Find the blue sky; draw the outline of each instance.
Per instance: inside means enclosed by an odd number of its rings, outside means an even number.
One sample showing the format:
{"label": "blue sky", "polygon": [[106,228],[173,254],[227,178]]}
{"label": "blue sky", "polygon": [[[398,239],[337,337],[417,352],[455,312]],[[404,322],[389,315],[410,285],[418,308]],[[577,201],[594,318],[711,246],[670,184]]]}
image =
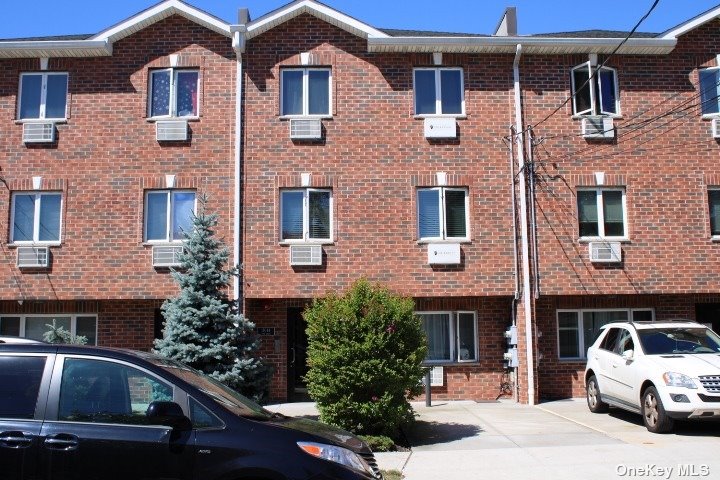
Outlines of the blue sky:
{"label": "blue sky", "polygon": [[[601,8],[598,3],[573,0],[324,0],[326,4],[376,27],[481,33],[492,33],[505,7],[512,5],[518,8],[519,33],[525,34],[592,29],[629,30],[652,4],[652,0],[604,0]],[[3,0],[3,20],[0,24],[0,38],[87,33],[95,33],[157,3],[155,0],[117,0],[113,1],[85,0],[35,0],[29,3],[18,0]],[[640,31],[662,32],[717,5],[720,0],[660,0],[659,5],[641,27]],[[252,19],[286,4],[287,0],[232,0],[189,0],[191,4],[227,21],[235,21],[238,7],[249,7]]]}

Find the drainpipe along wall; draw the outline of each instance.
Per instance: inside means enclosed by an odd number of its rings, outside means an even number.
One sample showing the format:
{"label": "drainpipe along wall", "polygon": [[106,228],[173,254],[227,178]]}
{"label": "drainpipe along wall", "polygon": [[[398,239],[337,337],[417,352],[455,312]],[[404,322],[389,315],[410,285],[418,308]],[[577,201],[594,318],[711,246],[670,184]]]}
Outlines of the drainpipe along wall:
{"label": "drainpipe along wall", "polygon": [[525,136],[523,126],[522,115],[519,64],[522,52],[522,44],[518,44],[513,64],[514,86],[515,121],[518,162],[518,171],[520,206],[522,271],[523,283],[522,294],[525,323],[527,386],[528,404],[535,405],[535,390],[532,311],[530,280],[529,248],[528,231],[525,152],[524,143]]}
{"label": "drainpipe along wall", "polygon": [[242,214],[241,201],[241,183],[242,141],[242,110],[243,88],[243,63],[242,55],[245,50],[245,35],[246,29],[245,25],[249,19],[248,9],[240,9],[238,15],[239,24],[231,27],[233,35],[232,45],[236,55],[236,59],[235,118],[234,159],[233,234],[234,239],[233,246],[233,265],[238,268],[238,275],[234,276],[233,289],[233,298],[239,302],[242,277],[241,250],[242,237],[241,232],[241,218]]}

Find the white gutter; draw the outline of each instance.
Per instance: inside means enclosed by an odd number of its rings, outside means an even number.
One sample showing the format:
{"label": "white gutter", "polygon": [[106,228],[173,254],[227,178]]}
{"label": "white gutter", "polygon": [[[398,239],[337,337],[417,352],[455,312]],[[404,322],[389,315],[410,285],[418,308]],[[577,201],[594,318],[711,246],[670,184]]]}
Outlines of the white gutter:
{"label": "white gutter", "polygon": [[243,72],[242,55],[245,50],[245,25],[234,27],[233,36],[233,47],[236,53],[236,84],[235,93],[236,99],[234,151],[234,190],[233,201],[234,205],[233,212],[233,265],[239,269],[234,277],[233,288],[233,300],[240,300],[240,282],[242,277],[241,254],[241,217],[242,213],[241,202],[241,166],[242,158],[241,154],[242,142],[242,109],[243,87]]}
{"label": "white gutter", "polygon": [[528,404],[535,405],[534,353],[533,344],[533,330],[530,289],[530,275],[527,209],[527,195],[526,186],[524,136],[522,116],[519,64],[523,48],[523,44],[517,43],[516,52],[513,64],[516,137],[518,156],[518,166],[520,202],[522,258],[523,282],[523,302],[525,318],[525,325],[527,382]]}
{"label": "white gutter", "polygon": [[70,57],[85,57],[108,56],[112,56],[112,44],[104,40],[81,40],[25,41],[20,40],[16,41],[0,41],[0,58],[47,58]]}

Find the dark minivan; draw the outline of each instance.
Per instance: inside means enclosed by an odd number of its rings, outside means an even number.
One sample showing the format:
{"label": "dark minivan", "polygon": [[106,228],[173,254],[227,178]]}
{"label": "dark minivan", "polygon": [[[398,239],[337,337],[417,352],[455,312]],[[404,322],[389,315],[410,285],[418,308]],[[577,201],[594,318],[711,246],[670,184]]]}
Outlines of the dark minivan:
{"label": "dark minivan", "polygon": [[42,344],[7,344],[0,344],[0,479],[129,479],[275,480],[306,479],[376,480],[382,478],[371,451],[364,442],[348,432],[307,419],[296,419],[270,412],[212,379],[182,364],[147,353],[105,348]]}

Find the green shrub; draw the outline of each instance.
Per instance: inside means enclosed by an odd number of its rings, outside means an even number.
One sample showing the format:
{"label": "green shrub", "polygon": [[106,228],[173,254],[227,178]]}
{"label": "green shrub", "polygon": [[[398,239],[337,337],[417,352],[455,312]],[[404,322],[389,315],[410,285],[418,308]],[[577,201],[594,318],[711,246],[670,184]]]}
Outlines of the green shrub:
{"label": "green shrub", "polygon": [[399,428],[414,421],[414,413],[407,399],[421,393],[420,383],[424,370],[421,366],[427,352],[426,338],[419,319],[414,313],[413,299],[400,297],[363,279],[355,283],[343,297],[333,293],[322,299],[316,299],[304,314],[308,324],[308,359],[309,371],[306,377],[310,396],[317,402],[321,420],[359,434],[397,436]]}
{"label": "green shrub", "polygon": [[386,452],[395,450],[395,445],[394,441],[390,438],[386,436],[378,435],[362,435],[359,437],[369,445],[373,452]]}

